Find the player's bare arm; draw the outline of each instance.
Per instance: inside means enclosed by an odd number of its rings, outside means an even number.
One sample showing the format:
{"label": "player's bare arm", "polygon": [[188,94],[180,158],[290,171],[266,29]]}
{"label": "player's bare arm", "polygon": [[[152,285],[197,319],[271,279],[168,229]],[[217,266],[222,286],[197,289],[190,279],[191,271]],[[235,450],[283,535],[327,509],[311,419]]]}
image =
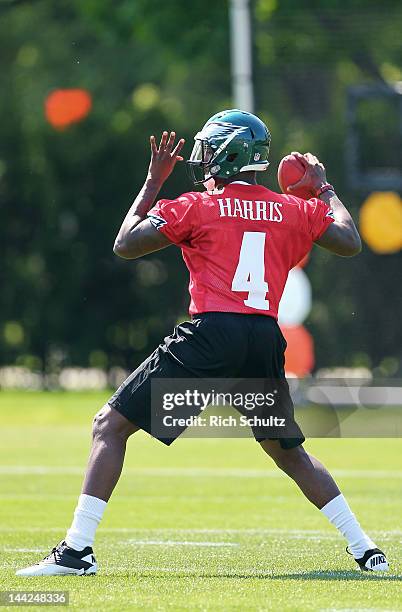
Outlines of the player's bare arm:
{"label": "player's bare arm", "polygon": [[[331,188],[319,195],[320,199],[327,203],[332,209],[335,220],[327,229],[319,239],[315,241],[318,245],[340,256],[349,257],[356,255],[361,251],[361,242],[359,234],[352,218],[347,209],[332,189]],[[303,155],[297,152],[292,152],[293,155],[297,157],[306,168],[306,172],[302,179],[297,183],[288,187],[288,191],[291,192],[302,186],[311,186],[313,193],[318,193],[323,186],[327,184],[326,171],[324,166],[315,156],[310,153]]]}
{"label": "player's bare arm", "polygon": [[135,259],[149,253],[165,248],[172,243],[153,226],[146,216],[153,205],[163,184],[170,175],[178,161],[184,161],[180,153],[185,141],[181,138],[175,146],[176,132],[163,132],[158,148],[154,135],[150,137],[151,159],[145,183],[130,208],[122,224],[115,241],[113,250],[116,255],[126,259]]}

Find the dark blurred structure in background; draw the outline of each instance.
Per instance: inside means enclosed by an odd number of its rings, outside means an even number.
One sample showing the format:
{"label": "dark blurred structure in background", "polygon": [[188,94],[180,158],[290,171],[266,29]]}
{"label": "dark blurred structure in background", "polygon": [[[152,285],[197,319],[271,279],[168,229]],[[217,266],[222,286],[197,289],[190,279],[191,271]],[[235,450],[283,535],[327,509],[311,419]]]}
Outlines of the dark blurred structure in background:
{"label": "dark blurred structure in background", "polygon": [[[134,262],[124,262],[113,255],[112,244],[123,215],[143,182],[148,162],[148,136],[170,128],[187,138],[185,154],[190,152],[192,136],[212,113],[231,105],[228,1],[192,0],[35,0],[0,0],[1,71],[0,127],[1,283],[0,306],[0,365],[16,365],[50,373],[68,365],[133,369],[187,311],[187,272],[175,247]],[[298,1],[255,0],[251,2],[256,110],[272,130],[271,168],[263,182],[277,191],[276,168],[282,156],[293,150],[312,151],[325,162],[330,180],[358,220],[360,207],[371,191],[349,182],[345,152],[351,132],[347,122],[347,93],[350,86],[402,82],[401,2],[393,1],[350,0]],[[345,366],[374,368],[383,377],[401,373],[401,251],[380,255],[366,246],[360,256],[347,261],[315,248],[306,269],[313,287],[314,301],[306,326],[314,335],[317,367]],[[358,115],[364,168],[390,158],[390,146],[401,168],[401,116],[384,108]],[[62,108],[59,125],[53,126],[50,93],[58,90],[77,89],[78,116],[66,119]],[[183,165],[177,169],[161,195],[169,198],[191,189]],[[394,134],[392,144],[384,134]]]}

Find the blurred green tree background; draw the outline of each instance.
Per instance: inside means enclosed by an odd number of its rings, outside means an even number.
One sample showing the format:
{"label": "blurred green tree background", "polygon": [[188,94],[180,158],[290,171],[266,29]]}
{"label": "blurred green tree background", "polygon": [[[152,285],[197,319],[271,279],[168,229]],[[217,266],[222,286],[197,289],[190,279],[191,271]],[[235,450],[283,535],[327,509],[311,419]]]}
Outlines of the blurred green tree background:
{"label": "blurred green tree background", "polygon": [[[0,184],[1,226],[0,363],[24,365],[49,371],[62,364],[135,367],[187,311],[187,272],[175,246],[136,262],[121,261],[112,253],[113,240],[125,212],[141,186],[148,163],[148,136],[170,128],[187,138],[186,155],[191,149],[193,135],[211,114],[231,105],[228,0],[43,0],[0,0],[1,69],[0,74]],[[345,91],[350,84],[402,80],[401,3],[396,1],[344,0],[256,0],[252,1],[256,111],[268,124],[273,135],[271,166],[263,182],[277,190],[276,167],[281,157],[292,150],[312,151],[324,160],[330,178],[357,220],[359,207],[368,193],[352,191],[347,182],[345,168]],[[400,255],[377,256],[366,247],[361,255],[351,261],[333,257],[315,247],[306,270],[313,284],[314,306],[306,325],[315,337],[317,366],[373,366],[384,375],[395,374],[401,361],[402,332],[399,322],[401,308]],[[62,131],[51,128],[44,115],[44,100],[53,89],[86,88],[93,98],[93,108],[87,119]],[[169,180],[160,196],[171,197],[192,189],[182,164]],[[387,156],[387,143],[383,142],[383,155]]]}

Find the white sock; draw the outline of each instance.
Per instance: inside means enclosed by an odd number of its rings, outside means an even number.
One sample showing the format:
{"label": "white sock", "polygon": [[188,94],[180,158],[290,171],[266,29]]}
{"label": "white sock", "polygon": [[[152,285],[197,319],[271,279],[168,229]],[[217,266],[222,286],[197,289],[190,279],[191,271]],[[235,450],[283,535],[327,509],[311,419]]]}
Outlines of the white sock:
{"label": "white sock", "polygon": [[67,533],[65,540],[68,546],[76,550],[82,550],[88,546],[92,547],[95,537],[95,532],[102,517],[107,504],[104,500],[82,493],[79,497],[77,506],[74,513],[74,518],[71,526]]}
{"label": "white sock", "polygon": [[357,559],[362,557],[367,550],[376,548],[375,543],[365,534],[343,495],[340,494],[325,505],[321,511],[340,532],[348,542],[348,548],[352,555]]}

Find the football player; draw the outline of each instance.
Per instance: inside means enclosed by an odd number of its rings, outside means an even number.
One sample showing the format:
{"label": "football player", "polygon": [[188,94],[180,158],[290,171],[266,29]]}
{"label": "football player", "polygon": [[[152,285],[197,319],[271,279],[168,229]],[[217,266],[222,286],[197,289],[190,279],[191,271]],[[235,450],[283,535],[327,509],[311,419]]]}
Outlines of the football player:
{"label": "football player", "polygon": [[[124,219],[114,245],[114,253],[126,259],[135,259],[174,244],[180,247],[190,275],[190,320],[179,325],[129,377],[96,415],[93,424],[93,443],[82,489],[71,526],[62,541],[41,562],[16,572],[20,576],[94,574],[98,568],[92,548],[96,530],[121,472],[128,438],[141,428],[168,445],[183,432],[185,426],[155,430],[156,413],[151,400],[152,379],[201,378],[257,378],[277,381],[282,387],[287,418],[291,423],[292,436],[274,436],[269,428],[254,427],[253,433],[262,448],[288,476],[294,480],[308,500],[317,507],[348,541],[347,549],[362,570],[387,571],[388,564],[384,554],[363,530],[331,475],[321,463],[303,449],[304,438],[293,418],[293,409],[285,377],[284,364],[285,341],[277,323],[278,307],[289,271],[307,254],[315,243],[335,254],[350,257],[361,251],[360,237],[349,213],[327,181],[325,167],[311,154],[294,153],[306,169],[300,182],[288,188],[289,194],[278,194],[257,183],[257,176],[267,169],[271,136],[266,126],[257,116],[238,110],[226,110],[213,116],[196,135],[193,149],[187,165],[194,184],[203,184],[206,190],[186,193],[175,199],[155,201],[162,186],[182,157],[183,138],[177,141],[175,133],[164,132],[158,145],[154,136],[150,137],[151,159],[145,183]],[[292,190],[306,186],[314,196],[307,201],[292,195]]]}

